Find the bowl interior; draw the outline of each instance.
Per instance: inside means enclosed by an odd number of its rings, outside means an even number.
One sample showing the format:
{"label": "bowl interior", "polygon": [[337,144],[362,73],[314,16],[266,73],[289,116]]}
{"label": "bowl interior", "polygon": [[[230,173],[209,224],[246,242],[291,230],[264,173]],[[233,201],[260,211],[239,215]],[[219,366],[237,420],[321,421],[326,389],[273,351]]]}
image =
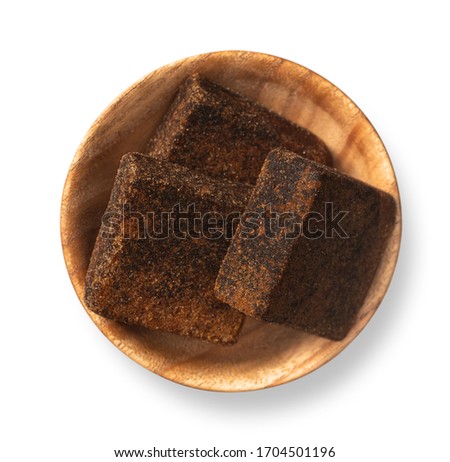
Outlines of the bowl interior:
{"label": "bowl interior", "polygon": [[336,168],[392,194],[398,203],[396,224],[376,276],[351,332],[343,341],[335,342],[285,327],[267,324],[247,318],[237,345],[226,347],[206,344],[200,341],[122,324],[107,320],[86,310],[101,331],[123,352],[148,369],[167,378],[186,385],[209,390],[234,391],[258,389],[283,383],[300,377],[319,367],[345,348],[361,331],[376,310],[386,291],[393,273],[399,249],[401,227],[399,198],[396,180],[387,152],[373,127],[356,105],[336,87],[315,73],[295,63],[265,54],[235,51],[212,53],[188,58],[156,70],[129,88],[108,107],[93,125],[80,146],[70,167],[64,190],[61,211],[61,233],[64,256],[70,277],[79,299],[83,304],[84,280],[93,246],[110,193],[121,156],[128,151],[143,151],[173,99],[178,87],[188,75],[197,72],[250,98],[307,128],[324,140],[332,152]]}

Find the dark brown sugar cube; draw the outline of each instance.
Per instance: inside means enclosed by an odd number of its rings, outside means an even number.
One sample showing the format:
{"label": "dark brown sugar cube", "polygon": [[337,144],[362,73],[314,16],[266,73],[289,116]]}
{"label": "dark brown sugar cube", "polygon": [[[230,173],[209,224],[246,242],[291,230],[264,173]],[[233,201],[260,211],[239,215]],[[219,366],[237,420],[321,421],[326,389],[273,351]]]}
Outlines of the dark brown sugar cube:
{"label": "dark brown sugar cube", "polygon": [[180,89],[173,103],[149,145],[149,151],[161,159],[174,162],[213,177],[251,184],[255,183],[265,158],[272,149],[283,147],[318,162],[331,165],[331,155],[323,142],[309,131],[292,123],[273,112],[225,88],[198,76],[194,76],[187,79]]}
{"label": "dark brown sugar cube", "polygon": [[105,317],[130,324],[168,331],[217,343],[235,343],[245,316],[216,299],[213,293],[215,279],[231,237],[232,229],[224,217],[241,212],[249,196],[249,186],[214,180],[178,165],[159,161],[143,155],[132,153],[122,158],[110,199],[94,249],[86,277],[85,300],[91,310]]}
{"label": "dark brown sugar cube", "polygon": [[284,324],[335,340],[343,339],[351,327],[369,288],[395,220],[396,206],[394,199],[388,194],[329,168],[284,150],[274,150],[267,157],[246,209],[245,215],[236,231],[218,275],[215,288],[216,296],[224,302],[250,316],[271,322]]}

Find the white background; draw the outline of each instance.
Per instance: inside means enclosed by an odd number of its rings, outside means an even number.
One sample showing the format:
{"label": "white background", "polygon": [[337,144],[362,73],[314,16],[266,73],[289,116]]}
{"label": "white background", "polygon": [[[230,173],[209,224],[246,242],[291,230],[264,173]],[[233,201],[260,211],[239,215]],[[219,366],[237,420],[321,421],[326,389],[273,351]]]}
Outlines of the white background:
{"label": "white background", "polygon": [[[449,142],[450,118],[449,25],[444,1],[410,2],[311,1],[207,2],[94,1],[62,2],[40,1],[0,2],[1,251],[1,328],[0,459],[6,461],[113,461],[113,448],[196,447],[244,448],[249,450],[266,445],[334,445],[337,461],[422,460],[449,460],[449,334],[450,330],[449,281]],[[392,285],[379,310],[362,334],[337,358],[309,376],[277,388],[250,393],[224,394],[190,389],[164,380],[132,362],[104,337],[86,315],[74,293],[64,266],[59,236],[59,207],[63,184],[73,155],[92,122],[117,95],[145,74],[171,61],[199,53],[227,49],[240,49],[265,52],[296,61],[322,74],[345,92],[365,111],[385,142],[397,174],[402,197],[404,230],[400,259]]]}

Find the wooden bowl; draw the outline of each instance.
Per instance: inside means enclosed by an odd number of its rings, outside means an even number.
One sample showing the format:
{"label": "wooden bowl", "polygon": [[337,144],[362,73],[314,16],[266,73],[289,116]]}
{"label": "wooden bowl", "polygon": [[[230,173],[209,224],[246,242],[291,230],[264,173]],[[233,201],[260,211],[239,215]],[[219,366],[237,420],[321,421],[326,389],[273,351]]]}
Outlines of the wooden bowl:
{"label": "wooden bowl", "polygon": [[335,342],[286,327],[274,325],[247,319],[238,343],[228,347],[213,345],[167,333],[148,330],[111,321],[85,310],[101,331],[123,352],[147,369],[176,382],[201,389],[221,391],[236,391],[253,390],[281,384],[303,376],[318,368],[343,350],[361,331],[377,309],[390,283],[399,251],[401,228],[401,214],[397,183],[389,157],[376,131],[358,107],[333,84],[302,66],[277,57],[251,52],[229,51],[201,55],[181,60],[154,71],[129,88],[110,105],[91,127],[73,159],[64,188],[61,210],[61,234],[63,250],[68,272],[78,297],[83,304],[84,281],[94,243],[109,197],[120,158],[127,151],[143,151],[173,99],[178,88],[188,75],[197,72],[252,99],[310,130],[323,139],[331,150],[338,169],[392,194],[397,199],[398,209],[396,224],[376,276],[352,330],[344,340]]}

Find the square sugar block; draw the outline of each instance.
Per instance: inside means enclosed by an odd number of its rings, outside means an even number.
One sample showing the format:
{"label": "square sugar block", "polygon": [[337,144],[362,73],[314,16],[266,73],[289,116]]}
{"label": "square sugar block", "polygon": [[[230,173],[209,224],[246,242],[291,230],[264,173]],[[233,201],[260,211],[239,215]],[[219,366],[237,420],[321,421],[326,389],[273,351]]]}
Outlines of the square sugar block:
{"label": "square sugar block", "polygon": [[245,185],[215,180],[176,164],[159,161],[141,154],[129,153],[122,158],[110,199],[94,249],[86,277],[85,298],[88,307],[100,315],[117,321],[175,333],[217,343],[235,343],[245,316],[214,297],[213,291],[215,279],[232,236],[232,224],[226,217],[241,213],[248,199],[250,188]]}
{"label": "square sugar block", "polygon": [[343,339],[349,331],[371,284],[395,221],[396,205],[391,195],[318,163],[303,158],[289,151],[280,149],[273,151],[268,155],[246,208],[245,217],[237,229],[217,277],[215,292],[218,298],[241,312],[258,319],[287,325],[335,340]]}
{"label": "square sugar block", "polygon": [[272,149],[283,147],[303,156],[331,166],[331,155],[323,142],[309,131],[289,121],[260,105],[243,97],[232,91],[195,74],[184,82],[149,146],[149,152],[158,158],[179,164],[213,177],[251,184],[255,183],[265,158]]}

